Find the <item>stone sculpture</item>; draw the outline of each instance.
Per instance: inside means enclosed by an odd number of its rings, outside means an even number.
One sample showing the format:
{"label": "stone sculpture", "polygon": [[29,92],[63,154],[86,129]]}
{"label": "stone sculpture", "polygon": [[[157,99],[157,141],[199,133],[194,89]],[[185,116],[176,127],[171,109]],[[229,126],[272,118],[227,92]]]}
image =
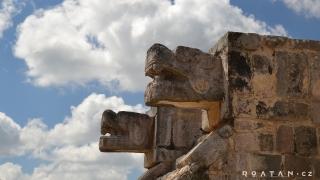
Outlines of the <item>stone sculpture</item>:
{"label": "stone sculpture", "polygon": [[138,113],[121,111],[116,113],[111,110],[105,110],[102,116],[101,123],[101,134],[104,135],[109,132],[110,136],[101,136],[100,141],[100,151],[105,152],[146,152],[152,147],[153,133],[154,119],[145,114],[140,114]]}
{"label": "stone sculpture", "polygon": [[[145,154],[145,166],[148,170],[140,179],[174,180],[205,179],[221,180],[226,179],[289,179],[320,179],[320,59],[320,41],[290,39],[285,37],[273,36],[262,36],[257,34],[228,32],[206,54],[197,49],[179,46],[172,51],[162,45],[156,44],[149,49],[147,53],[145,72],[154,80],[147,87],[145,94],[145,101],[148,106],[155,107],[145,115],[146,119],[153,118],[153,140]],[[185,122],[195,125],[181,126],[173,125]],[[182,134],[190,131],[188,138]]]}
{"label": "stone sculpture", "polygon": [[104,135],[109,132],[110,136],[101,136],[100,139],[99,148],[101,152],[130,152],[145,153],[145,160],[144,167],[150,169],[143,177],[145,180],[162,175],[172,170],[172,165],[176,159],[189,151],[193,147],[196,140],[204,134],[201,128],[201,110],[195,109],[188,109],[169,107],[154,107],[145,114],[121,111],[116,113],[111,110],[105,110],[102,116],[101,123],[101,134]]}

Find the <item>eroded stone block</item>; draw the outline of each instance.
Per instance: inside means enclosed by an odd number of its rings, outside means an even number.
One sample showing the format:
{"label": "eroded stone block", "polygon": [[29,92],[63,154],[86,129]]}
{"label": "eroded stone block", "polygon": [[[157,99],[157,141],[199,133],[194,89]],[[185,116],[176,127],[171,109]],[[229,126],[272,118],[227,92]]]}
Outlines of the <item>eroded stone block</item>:
{"label": "eroded stone block", "polygon": [[312,112],[311,116],[313,123],[318,123],[316,124],[320,123],[320,103],[312,103],[311,106],[311,112]]}
{"label": "eroded stone block", "polygon": [[294,135],[292,129],[293,128],[289,125],[282,125],[278,127],[276,137],[276,147],[277,151],[286,154],[293,154],[294,152]]}
{"label": "eroded stone block", "polygon": [[230,159],[228,163],[223,170],[226,173],[236,173],[249,170],[248,169],[248,155],[246,154],[238,154],[231,159]]}
{"label": "eroded stone block", "polygon": [[171,170],[171,163],[163,163],[165,162],[161,163],[153,167],[147,171],[138,178],[138,180],[150,180],[161,176],[165,174]]}
{"label": "eroded stone block", "polygon": [[316,178],[320,179],[320,158],[316,158],[312,160],[313,167],[314,171],[313,173],[313,177]]}
{"label": "eroded stone block", "polygon": [[172,145],[172,127],[173,121],[177,120],[178,119],[173,119],[173,117],[176,112],[175,113],[175,108],[170,108],[161,107],[157,108],[157,115],[155,121],[156,126],[155,127],[155,141],[154,143],[158,146],[164,147],[168,147]]}
{"label": "eroded stone block", "polygon": [[171,161],[171,162],[175,160],[179,157],[186,153],[186,151],[176,150],[172,150],[164,148],[155,148],[153,151],[153,162],[162,162]]}
{"label": "eroded stone block", "polygon": [[232,104],[233,104],[233,108],[234,116],[237,117],[253,117],[253,112],[254,104],[253,99],[247,98],[242,98],[241,96],[239,97],[234,98]]}
{"label": "eroded stone block", "polygon": [[265,43],[267,46],[272,48],[283,47],[285,46],[288,40],[289,39],[285,37],[275,36],[261,36],[261,41]]}
{"label": "eroded stone block", "polygon": [[233,33],[229,33],[228,39],[231,45],[236,48],[241,49],[252,50],[256,50],[259,46],[259,42],[260,38],[258,34],[250,33],[243,33],[231,32]]}
{"label": "eroded stone block", "polygon": [[270,108],[271,110],[271,118],[279,119],[292,120],[304,120],[308,119],[309,115],[309,105],[305,103],[296,102],[288,101],[290,102],[282,101],[277,101],[274,105],[274,106]]}
{"label": "eroded stone block", "polygon": [[275,92],[274,91],[274,80],[272,76],[273,75],[267,74],[254,74],[254,75],[251,82],[252,84],[253,91],[255,95],[261,97],[265,98],[274,96]]}
{"label": "eroded stone block", "polygon": [[266,74],[272,75],[273,71],[271,60],[269,57],[260,55],[253,55],[252,58],[252,65],[255,73]]}
{"label": "eroded stone block", "polygon": [[255,138],[254,134],[250,133],[246,133],[244,134],[237,134],[234,138],[234,142],[235,150],[238,152],[250,152],[259,151],[260,149],[259,145],[258,144],[256,139]]}
{"label": "eroded stone block", "polygon": [[249,157],[249,170],[252,171],[260,172],[264,171],[266,172],[273,171],[276,173],[280,171],[281,171],[281,156],[279,155],[260,154],[251,154]]}
{"label": "eroded stone block", "polygon": [[217,134],[213,134],[207,139],[200,143],[192,149],[185,155],[181,157],[176,160],[176,166],[177,168],[181,168],[193,162],[201,162],[207,167],[217,160],[227,151],[230,146],[228,142]]}
{"label": "eroded stone block", "polygon": [[311,54],[310,56],[311,66],[311,91],[312,97],[318,100],[320,100],[320,55]]}
{"label": "eroded stone block", "polygon": [[200,109],[188,109],[168,107],[158,107],[158,111],[156,119],[156,126],[155,130],[156,136],[156,140],[155,145],[158,147],[165,147],[170,149],[174,148],[179,149],[190,149],[193,147],[194,141],[204,134],[201,129],[202,123],[202,113]]}
{"label": "eroded stone block", "polygon": [[210,164],[209,170],[214,171],[214,170],[218,170],[222,169],[230,163],[232,159],[235,155],[235,152],[234,151],[230,149],[231,150],[229,150],[217,161],[211,165]]}
{"label": "eroded stone block", "polygon": [[241,52],[237,51],[230,51],[229,54],[228,70],[230,82],[229,86],[229,90],[232,92],[236,91],[239,92],[246,93],[244,92],[250,93],[251,91],[251,87],[249,83],[251,79],[252,75],[252,70],[250,64],[250,59],[247,54],[241,54]]}
{"label": "eroded stone block", "polygon": [[308,40],[296,39],[292,39],[293,44],[296,49],[308,49],[318,51],[320,51],[320,41]]}
{"label": "eroded stone block", "polygon": [[234,127],[235,131],[240,132],[252,132],[252,131],[261,129],[265,127],[265,124],[261,123],[262,122],[257,121],[242,119],[235,119],[234,122]]}
{"label": "eroded stone block", "polygon": [[309,80],[308,73],[308,58],[307,54],[302,53],[280,52],[275,52],[275,58],[277,70],[277,91],[279,96],[286,98],[304,98],[307,96],[309,87],[308,78]]}
{"label": "eroded stone block", "polygon": [[[296,155],[285,155],[284,166],[284,170],[285,172],[292,171],[296,173],[307,172],[311,171],[312,169],[312,167],[311,162],[309,157],[305,157]],[[295,176],[296,176],[296,174],[292,174]],[[301,177],[301,174],[300,175]]]}
{"label": "eroded stone block", "polygon": [[301,155],[307,156],[312,155],[316,155],[318,150],[318,145],[316,135],[316,129],[313,127],[301,126],[297,126],[299,127],[295,127],[294,132],[295,130],[296,142],[296,149],[298,154]]}
{"label": "eroded stone block", "polygon": [[261,151],[273,151],[274,147],[273,134],[259,134],[258,136],[259,144],[258,142],[260,150]]}

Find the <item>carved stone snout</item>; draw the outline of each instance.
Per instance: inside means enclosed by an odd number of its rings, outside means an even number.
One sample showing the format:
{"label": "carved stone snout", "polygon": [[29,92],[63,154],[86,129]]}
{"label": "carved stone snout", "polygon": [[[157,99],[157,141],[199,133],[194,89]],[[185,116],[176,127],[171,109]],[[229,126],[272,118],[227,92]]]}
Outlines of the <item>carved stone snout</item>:
{"label": "carved stone snout", "polygon": [[175,103],[208,101],[209,102],[222,100],[224,96],[224,84],[222,60],[208,53],[205,53],[198,49],[181,46],[176,47],[173,51],[160,44],[154,44],[147,52],[145,68],[145,75],[153,78],[153,82],[148,84],[145,94],[145,103],[149,106],[157,106],[166,104],[173,105],[177,105]]}
{"label": "carved stone snout", "polygon": [[108,136],[100,136],[99,148],[101,152],[137,152],[142,153],[146,152],[151,149],[154,131],[154,118],[150,117],[147,115],[138,113],[121,111],[116,113],[111,110],[105,110],[102,116],[101,123],[101,134],[104,135],[108,133]]}

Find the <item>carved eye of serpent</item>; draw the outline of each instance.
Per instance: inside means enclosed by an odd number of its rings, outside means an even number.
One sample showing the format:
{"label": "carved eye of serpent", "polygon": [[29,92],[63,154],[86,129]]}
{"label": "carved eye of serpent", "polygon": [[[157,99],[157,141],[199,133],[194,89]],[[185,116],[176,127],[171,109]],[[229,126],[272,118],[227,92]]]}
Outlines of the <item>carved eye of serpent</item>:
{"label": "carved eye of serpent", "polygon": [[201,79],[196,79],[198,80],[191,80],[191,84],[193,88],[196,92],[201,94],[206,93],[209,89],[210,86],[209,85],[205,80]]}
{"label": "carved eye of serpent", "polygon": [[130,137],[134,144],[139,145],[143,144],[146,140],[146,131],[141,129],[142,128],[134,128],[134,129],[131,136]]}

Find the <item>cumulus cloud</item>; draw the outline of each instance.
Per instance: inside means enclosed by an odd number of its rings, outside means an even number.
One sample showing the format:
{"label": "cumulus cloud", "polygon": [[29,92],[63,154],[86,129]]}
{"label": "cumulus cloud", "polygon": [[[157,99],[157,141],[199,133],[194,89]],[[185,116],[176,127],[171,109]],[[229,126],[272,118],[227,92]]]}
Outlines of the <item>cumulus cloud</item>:
{"label": "cumulus cloud", "polygon": [[280,0],[284,2],[287,7],[295,11],[295,12],[303,14],[307,17],[311,17],[320,18],[320,1],[316,0]]}
{"label": "cumulus cloud", "polygon": [[[127,174],[130,174],[133,167],[142,167],[143,163],[143,154],[118,153],[101,153],[98,148],[98,142],[100,134],[100,121],[102,113],[106,109],[111,109],[115,111],[131,111],[143,113],[148,109],[140,104],[134,106],[126,105],[122,98],[113,96],[111,97],[105,97],[105,95],[92,93],[77,106],[71,106],[71,116],[65,118],[63,122],[56,124],[51,130],[44,124],[41,119],[32,119],[28,121],[27,125],[22,128],[11,119],[11,118],[0,112],[0,145],[7,149],[0,149],[0,157],[8,156],[21,155],[31,152],[30,158],[36,158],[50,162],[47,165],[43,164],[35,169],[32,175],[23,174],[21,170],[21,166],[17,164],[7,163],[0,166],[0,177],[7,180],[16,179],[28,180],[29,179],[36,180],[49,179],[47,180],[62,179],[126,179]],[[10,171],[5,171],[5,169],[10,169]]]}
{"label": "cumulus cloud", "polygon": [[3,0],[1,4],[0,15],[0,38],[2,38],[4,29],[5,30],[12,26],[12,17],[18,13],[20,12],[22,4],[18,5],[16,0]]}
{"label": "cumulus cloud", "polygon": [[23,174],[22,170],[20,169],[23,168],[19,165],[11,163],[10,164],[9,162],[2,165],[0,165],[0,174],[2,179],[7,180],[29,180],[30,178],[30,176],[26,174]]}
{"label": "cumulus cloud", "polygon": [[228,31],[256,32],[262,34],[270,34],[287,35],[285,30],[281,25],[271,27],[251,16],[244,16],[240,8],[230,5],[229,0],[218,1],[192,0],[176,0],[173,6],[169,0],[152,0],[148,1],[140,0],[107,1],[95,0],[65,0],[62,4],[49,9],[40,9],[28,17],[17,29],[18,38],[14,47],[15,56],[24,60],[28,68],[26,73],[27,81],[37,86],[45,87],[52,86],[84,85],[92,80],[96,80],[101,84],[113,90],[140,91],[144,90],[148,80],[144,75],[144,64],[146,51],[153,43],[161,43],[171,48],[181,45],[196,47],[204,51],[210,49],[221,36]]}
{"label": "cumulus cloud", "polygon": [[21,131],[21,127],[16,123],[9,117],[5,114],[1,112],[0,113],[0,143],[2,147],[7,147],[5,148],[0,148],[0,157],[13,156],[18,155],[20,154],[20,150],[19,152],[18,148],[20,145],[20,141],[19,136]]}

